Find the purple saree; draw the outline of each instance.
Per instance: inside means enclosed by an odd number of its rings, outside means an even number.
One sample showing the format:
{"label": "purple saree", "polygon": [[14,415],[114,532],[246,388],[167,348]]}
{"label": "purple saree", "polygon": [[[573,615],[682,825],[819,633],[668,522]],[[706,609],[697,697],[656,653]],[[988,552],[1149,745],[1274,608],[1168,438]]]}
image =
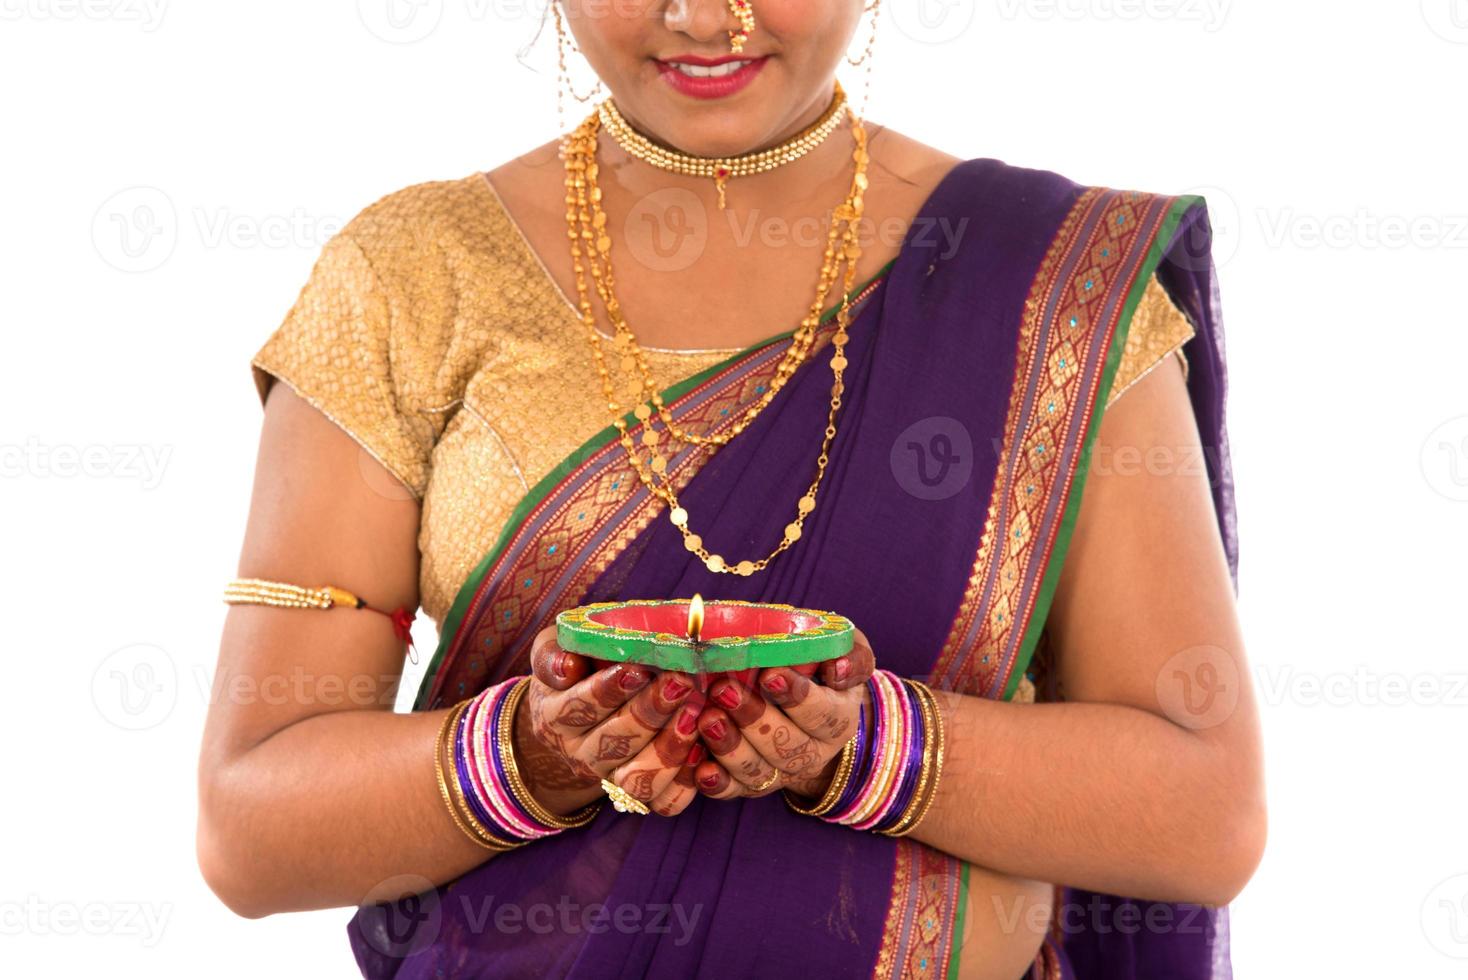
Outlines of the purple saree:
{"label": "purple saree", "polygon": [[[799,544],[758,577],[714,576],[692,555],[633,474],[609,426],[533,489],[457,598],[418,700],[419,710],[449,706],[503,677],[526,672],[530,639],[562,609],[591,601],[692,595],[794,603],[848,614],[868,634],[882,667],[976,696],[1012,698],[1039,642],[1079,506],[1092,441],[1141,291],[1154,272],[1197,329],[1188,347],[1189,389],[1208,456],[1219,528],[1232,569],[1238,560],[1224,414],[1225,366],[1206,211],[1203,200],[1081,187],[1055,174],[975,159],[956,167],[928,198],[894,263],[859,292],[847,349],[846,394],[822,499]],[[956,976],[961,957],[983,955],[961,947],[968,866],[912,840],[854,832],[791,813],[777,796],[726,803],[700,798],[675,819],[639,818],[604,809],[591,826],[514,850],[417,899],[359,910],[348,929],[357,961],[367,977],[557,977]],[[700,466],[685,453],[669,469],[710,550],[737,555],[766,552],[778,542],[787,508],[808,486],[830,394],[825,358],[812,356],[749,430]],[[1133,901],[1067,890],[1032,975],[1071,978],[1206,978],[1228,976],[1226,911]],[[667,403],[694,430],[716,428],[769,381],[787,334],[669,389]],[[1168,928],[1116,929],[1115,923],[1163,920]]]}

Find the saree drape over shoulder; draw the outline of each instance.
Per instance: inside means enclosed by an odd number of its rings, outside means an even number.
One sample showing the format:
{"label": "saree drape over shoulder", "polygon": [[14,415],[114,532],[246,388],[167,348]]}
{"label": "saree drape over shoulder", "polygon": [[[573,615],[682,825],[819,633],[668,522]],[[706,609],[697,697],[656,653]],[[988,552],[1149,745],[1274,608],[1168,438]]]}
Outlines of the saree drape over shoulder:
{"label": "saree drape over shoulder", "polygon": [[[1202,199],[1080,186],[1056,174],[980,159],[957,165],[927,199],[895,260],[856,291],[842,411],[821,500],[798,544],[757,577],[714,576],[694,557],[636,477],[604,416],[576,316],[481,176],[400,191],[363,212],[328,248],[294,310],[253,361],[261,397],[276,376],[335,420],[423,500],[423,604],[442,634],[414,706],[445,708],[527,668],[530,641],[560,610],[591,601],[692,595],[794,603],[848,614],[869,636],[881,667],[976,697],[1023,699],[1083,494],[1091,446],[1106,408],[1146,372],[1179,358],[1206,452],[1220,534],[1231,569],[1238,568],[1232,482],[1224,420],[1225,359],[1206,208]],[[367,977],[526,976],[619,977],[956,976],[963,959],[984,954],[961,943],[969,867],[917,841],[864,834],[791,813],[777,796],[721,803],[700,798],[673,820],[604,812],[589,826],[512,851],[417,899],[360,910],[348,928],[354,955]],[[752,426],[712,458],[682,451],[668,471],[712,552],[763,555],[778,543],[787,510],[809,483],[829,401],[830,377],[821,352],[835,324],[828,315],[813,354]],[[1048,978],[1227,977],[1227,912],[1066,890],[1032,974]],[[652,353],[678,423],[697,431],[719,430],[765,389],[791,336],[785,333],[747,350]]]}

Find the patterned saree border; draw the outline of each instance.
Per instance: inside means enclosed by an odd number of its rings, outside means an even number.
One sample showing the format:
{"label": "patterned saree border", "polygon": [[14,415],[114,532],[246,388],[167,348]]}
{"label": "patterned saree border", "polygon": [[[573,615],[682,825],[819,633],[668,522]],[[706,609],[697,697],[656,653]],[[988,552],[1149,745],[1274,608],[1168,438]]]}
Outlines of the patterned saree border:
{"label": "patterned saree border", "polygon": [[932,674],[932,682],[943,688],[990,697],[1012,698],[1036,645],[1061,570],[1051,556],[1063,557],[1078,510],[1096,424],[1123,351],[1132,316],[1176,226],[1198,197],[1173,197],[1095,187],[1084,190],[1060,226],[1034,278],[1022,317],[998,471],[968,586]]}
{"label": "patterned saree border", "polygon": [[[649,525],[664,504],[642,486],[621,445],[615,426],[608,426],[572,453],[525,496],[512,514],[495,545],[465,580],[441,628],[439,645],[424,675],[414,710],[429,710],[466,697],[521,668],[533,636],[563,609],[575,605],[604,570]],[[681,425],[712,434],[735,423],[735,409],[762,394],[793,334],[792,330],[754,346],[665,390],[664,399]],[[667,476],[681,492],[708,456],[687,446],[670,459]],[[851,294],[853,320],[890,271],[894,259]],[[834,332],[835,305],[824,313],[816,344],[820,347]],[[628,413],[629,432],[636,436],[644,424]]]}
{"label": "patterned saree border", "polygon": [[967,897],[968,865],[958,859],[908,838],[898,838],[889,906],[873,974],[874,980],[904,980],[915,977],[943,980],[956,976],[957,960],[954,937],[961,936],[963,915]]}

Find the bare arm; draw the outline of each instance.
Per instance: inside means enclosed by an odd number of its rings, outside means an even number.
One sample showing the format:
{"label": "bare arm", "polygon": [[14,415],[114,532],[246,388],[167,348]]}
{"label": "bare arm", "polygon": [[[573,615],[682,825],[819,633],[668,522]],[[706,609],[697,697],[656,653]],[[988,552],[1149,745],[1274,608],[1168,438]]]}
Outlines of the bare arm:
{"label": "bare arm", "polygon": [[[199,767],[198,859],[208,884],[233,911],[250,917],[400,897],[380,890],[381,882],[408,873],[442,883],[490,856],[457,830],[439,797],[433,767],[435,737],[444,712],[398,715],[391,711],[404,649],[385,617],[354,610],[294,610],[245,605],[228,608]],[[344,432],[283,384],[275,383],[268,397],[249,519],[238,575],[310,585],[334,584],[366,596],[377,608],[417,607],[419,507],[399,482]]]}
{"label": "bare arm", "polygon": [[[914,835],[934,847],[1004,873],[1152,900],[1222,904],[1232,900],[1251,876],[1262,854],[1266,824],[1260,737],[1233,593],[1199,450],[1199,439],[1181,371],[1164,365],[1140,381],[1104,415],[1072,543],[1048,623],[1065,703],[1026,705],[944,694],[951,747],[934,809]],[[1144,461],[1150,447],[1165,447],[1153,464],[1127,468],[1123,447],[1137,447]]]}

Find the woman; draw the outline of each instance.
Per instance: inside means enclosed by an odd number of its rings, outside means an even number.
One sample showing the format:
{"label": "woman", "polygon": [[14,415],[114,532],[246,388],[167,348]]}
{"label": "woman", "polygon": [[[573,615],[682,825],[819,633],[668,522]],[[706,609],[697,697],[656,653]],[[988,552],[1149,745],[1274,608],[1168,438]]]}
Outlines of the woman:
{"label": "woman", "polygon": [[[305,676],[288,699],[216,698],[201,755],[200,863],[213,889],[241,915],[358,904],[351,945],[364,976],[701,976],[1208,977],[1228,974],[1226,906],[1253,873],[1265,836],[1259,737],[1233,599],[1237,554],[1226,438],[1222,339],[1203,201],[1077,185],[1052,173],[951,157],[851,114],[833,73],[864,20],[861,0],[644,0],[619,6],[566,0],[555,11],[612,95],[570,135],[482,175],[407,188],[366,209],[328,246],[290,315],[253,361],[266,418],[241,575],[285,585],[234,587],[219,677]],[[606,600],[694,594],[838,610],[861,627],[855,648],[813,676],[784,668],[719,679],[603,665],[557,649],[550,625],[561,609]],[[808,815],[827,795],[876,785],[875,759],[896,759],[923,794],[885,803],[880,834]],[[442,635],[410,715],[390,712],[408,611],[422,605]],[[281,609],[291,584],[344,586],[395,618]],[[880,742],[877,719],[897,717],[912,741]]]}

